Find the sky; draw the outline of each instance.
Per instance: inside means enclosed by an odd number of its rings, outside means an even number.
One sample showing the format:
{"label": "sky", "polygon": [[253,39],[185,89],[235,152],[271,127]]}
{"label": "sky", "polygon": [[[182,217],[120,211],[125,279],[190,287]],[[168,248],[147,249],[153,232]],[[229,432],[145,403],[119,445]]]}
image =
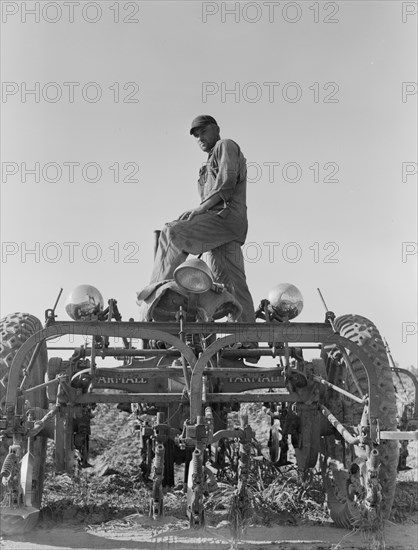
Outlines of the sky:
{"label": "sky", "polygon": [[305,299],[299,322],[323,322],[325,313],[316,289],[320,287],[329,308],[339,315],[355,312],[372,320],[389,343],[395,360],[402,366],[417,365],[417,11],[415,2],[386,1],[290,2],[200,2],[194,1],[2,2],[1,75],[2,79],[1,128],[1,315],[25,310],[43,319],[44,309],[52,307],[61,286],[64,296],[57,308],[58,319],[66,319],[64,299],[77,284],[95,285],[106,299],[116,298],[124,320],[137,317],[136,292],[149,282],[153,259],[153,231],[198,203],[197,174],[206,157],[189,134],[190,121],[198,114],[211,114],[219,123],[222,137],[237,140],[247,160],[249,232],[243,249],[248,283],[256,305],[277,282],[295,283]]}

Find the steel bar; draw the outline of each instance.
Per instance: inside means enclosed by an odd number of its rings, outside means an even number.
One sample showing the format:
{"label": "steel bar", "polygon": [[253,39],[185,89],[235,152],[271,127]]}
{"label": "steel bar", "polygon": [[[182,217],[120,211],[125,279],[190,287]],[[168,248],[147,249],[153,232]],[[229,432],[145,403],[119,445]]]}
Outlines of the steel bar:
{"label": "steel bar", "polygon": [[208,368],[204,370],[204,376],[212,376],[221,378],[226,377],[241,376],[260,377],[264,375],[273,375],[282,376],[283,372],[281,368],[274,367],[270,368],[266,367],[235,367],[231,368],[225,367],[227,368]]}
{"label": "steel bar", "polygon": [[[97,356],[104,357],[112,356],[114,357],[134,356],[142,357],[155,356],[180,357],[180,352],[175,349],[137,349],[133,348],[129,349],[110,347],[107,348],[102,350],[96,350]],[[283,349],[275,350],[275,354],[273,354],[273,350],[269,348],[255,348],[253,349],[226,349],[221,352],[222,356],[227,358],[238,357],[268,356],[270,357],[281,356],[285,354],[285,350]],[[71,347],[48,347],[47,350],[65,351],[63,350],[74,351],[76,346]],[[302,345],[298,348],[307,349],[320,349],[320,346],[310,346]],[[87,357],[91,355],[91,348],[85,348],[85,354]]]}
{"label": "steel bar", "polygon": [[[181,367],[153,368],[144,368],[108,367],[105,366],[97,368],[95,378],[102,376],[115,376],[119,375],[122,376],[127,375],[136,376],[140,376],[144,378],[180,378],[183,374],[183,370]],[[88,368],[75,372],[71,379],[71,382],[81,376],[90,372]]]}
{"label": "steel bar", "polygon": [[[102,350],[96,350],[98,356],[103,357],[122,357],[126,356],[141,357],[180,357],[180,352],[175,349],[135,349],[107,348]],[[90,356],[90,348],[86,348],[86,356]]]}
{"label": "steel bar", "polygon": [[380,435],[380,439],[385,440],[418,440],[418,431],[381,431],[379,435]]}
{"label": "steel bar", "polygon": [[171,402],[186,403],[190,400],[182,393],[150,393],[146,394],[132,393],[121,393],[117,394],[99,393],[95,389],[94,393],[84,393],[74,398],[74,403],[100,403],[104,402],[111,403],[152,403],[163,404]]}
{"label": "steel bar", "polygon": [[[221,323],[217,322],[199,323],[186,322],[183,326],[185,334],[214,334],[221,335],[236,334],[241,339],[236,341],[248,342],[252,341],[302,343],[323,343],[327,344],[338,343],[338,335],[333,334],[331,326],[327,323]],[[50,338],[67,334],[84,336],[93,335],[108,336],[112,338],[121,338],[125,336],[129,338],[140,338],[143,332],[159,331],[173,335],[177,335],[179,330],[179,324],[175,322],[131,322],[123,321],[111,323],[103,321],[55,321],[48,327],[38,332],[38,341],[45,338]]]}
{"label": "steel bar", "polygon": [[364,398],[364,394],[361,388],[357,378],[352,368],[350,359],[345,349],[341,345],[339,348],[342,354],[348,370],[352,379],[361,398]]}
{"label": "steel bar", "polygon": [[55,313],[56,308],[58,304],[63,291],[63,287],[62,289],[61,287],[57,297],[56,301],[52,309],[52,312]]}
{"label": "steel bar", "polygon": [[96,359],[95,361],[96,355],[96,347],[93,345],[91,349],[91,355],[90,370],[89,368],[91,378],[93,379],[95,374],[96,368]]}
{"label": "steel bar", "polygon": [[[221,379],[233,378],[235,382],[242,383],[266,383],[266,387],[281,388],[285,388],[285,380],[280,369],[276,368],[238,367],[233,369],[211,368],[207,368],[204,372],[205,377],[211,377]],[[149,368],[137,367],[120,367],[104,366],[96,368],[95,375],[95,382],[100,377],[108,376],[113,377],[132,377],[139,376],[145,379],[153,379],[158,378],[180,380],[183,376],[183,369],[180,367],[153,367]],[[91,369],[87,368],[78,371],[71,377],[71,383],[77,378],[89,373]],[[54,382],[50,382],[29,390],[28,392],[33,391],[38,388]],[[192,370],[189,366],[189,374]],[[244,391],[243,388],[236,391]],[[274,381],[275,385],[271,386]],[[253,389],[249,387],[248,390]]]}
{"label": "steel bar", "polygon": [[[189,399],[184,394],[176,393],[150,393],[146,394],[134,393],[121,393],[117,394],[101,393],[96,392],[94,393],[85,393],[76,397],[74,403],[98,403],[102,402],[117,403],[127,402],[132,403],[153,403],[164,404],[169,402],[188,403]],[[243,393],[208,393],[206,396],[206,403],[221,402],[282,402],[301,402],[300,397],[295,393],[259,393],[255,394]]]}
{"label": "steel bar", "polygon": [[[213,368],[209,367],[205,368],[204,375],[219,377],[228,377],[238,375],[245,375],[258,377],[264,375],[282,375],[282,369],[275,367],[261,367],[243,366],[241,367]],[[121,374],[137,374],[143,376],[159,376],[164,377],[164,375],[169,376],[173,374],[177,375],[182,375],[183,371],[182,367],[175,367],[171,366],[165,367],[147,367],[137,366],[133,367],[119,366],[105,366],[97,367],[97,372],[103,373],[107,370],[117,372]],[[89,372],[88,368],[75,372],[74,377]],[[192,372],[191,366],[187,371]]]}
{"label": "steel bar", "polygon": [[30,388],[22,391],[22,395],[26,395],[38,390],[39,389],[50,386],[50,385],[59,384],[60,380],[61,377],[59,377],[49,381]]}
{"label": "steel bar", "polygon": [[63,350],[74,351],[77,346],[75,345],[73,346],[48,346],[47,348],[48,352],[50,350]]}
{"label": "steel bar", "polygon": [[229,393],[207,393],[206,398],[207,402],[247,402],[251,403],[262,402],[302,402],[302,399],[295,393]]}
{"label": "steel bar", "polygon": [[[190,391],[190,377],[187,362],[184,356],[185,355],[181,355],[181,362],[183,371],[183,375],[186,387],[186,390],[189,395]],[[178,333],[179,339],[183,342],[185,342],[185,334],[183,329],[184,325],[184,316],[182,306],[180,306],[179,311],[179,321],[180,329]]]}
{"label": "steel bar", "polygon": [[42,345],[42,342],[39,342],[35,347],[28,365],[27,366],[24,370],[24,375],[21,382],[20,387],[20,389],[23,389],[30,372],[31,371]]}
{"label": "steel bar", "polygon": [[365,404],[365,400],[360,398],[341,388],[329,382],[320,376],[318,375],[314,375],[313,378],[316,381],[331,388],[340,393],[361,404]]}
{"label": "steel bar", "polygon": [[190,392],[190,369],[188,369],[188,366],[186,360],[183,355],[181,356],[182,370],[183,376],[186,387],[186,390],[189,395]]}
{"label": "steel bar", "polygon": [[324,405],[318,404],[320,412],[323,414],[332,425],[342,436],[349,444],[355,444],[359,442],[359,436],[353,436],[338,420]]}

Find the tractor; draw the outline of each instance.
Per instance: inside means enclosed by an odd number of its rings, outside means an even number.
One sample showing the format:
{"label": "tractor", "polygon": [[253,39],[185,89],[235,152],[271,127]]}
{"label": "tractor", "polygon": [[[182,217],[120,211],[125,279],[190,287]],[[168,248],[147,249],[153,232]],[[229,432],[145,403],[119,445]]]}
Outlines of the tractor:
{"label": "tractor", "polygon": [[[44,326],[35,316],[25,313],[10,314],[1,321],[0,405],[1,533],[11,535],[31,530],[38,520],[42,499],[47,439],[55,443],[55,472],[72,474],[76,463],[88,466],[90,425],[96,403],[110,403],[141,412],[137,453],[143,457],[142,466],[152,480],[148,514],[155,519],[164,515],[164,486],[174,484],[174,465],[183,462],[188,521],[192,529],[205,524],[205,500],[211,479],[210,468],[222,468],[228,441],[239,441],[237,506],[245,506],[253,430],[244,414],[239,428],[228,427],[228,413],[246,403],[262,403],[279,422],[272,426],[269,445],[271,459],[279,468],[289,463],[291,443],[298,470],[305,473],[320,461],[330,515],[337,525],[348,528],[358,525],[359,519],[387,518],[393,502],[398,463],[399,441],[417,439],[418,431],[398,431],[392,371],[382,338],[372,321],[355,314],[337,316],[325,306],[325,321],[304,323],[293,321],[303,308],[302,294],[292,284],[278,284],[258,306],[255,323],[239,323],[240,306],[224,286],[213,281],[209,268],[201,259],[189,259],[175,271],[174,279],[155,286],[140,305],[145,311],[145,321],[123,321],[115,299],[109,299],[106,305],[98,289],[83,284],[70,293],[65,308],[70,320],[58,320],[54,308],[46,310]],[[84,345],[74,346],[70,358],[48,357],[48,341],[67,335],[84,337]],[[318,357],[305,360],[306,350]]]}

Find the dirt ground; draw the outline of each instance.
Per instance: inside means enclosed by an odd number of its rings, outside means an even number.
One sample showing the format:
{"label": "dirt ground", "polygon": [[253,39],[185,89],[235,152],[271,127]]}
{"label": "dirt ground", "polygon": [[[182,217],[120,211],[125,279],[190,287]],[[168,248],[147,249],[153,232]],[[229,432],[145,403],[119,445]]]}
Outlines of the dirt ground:
{"label": "dirt ground", "polygon": [[[28,534],[0,539],[0,550],[122,550],[126,549],[153,550],[187,550],[221,548],[228,550],[303,550],[375,550],[385,548],[389,550],[416,550],[418,546],[418,443],[411,444],[408,462],[412,468],[399,474],[391,521],[386,521],[380,540],[374,535],[337,528],[330,520],[323,507],[323,488],[314,481],[309,490],[301,497],[289,480],[292,468],[286,473],[286,486],[265,484],[265,490],[256,494],[263,495],[264,507],[253,509],[249,526],[239,540],[234,539],[228,521],[228,484],[223,484],[220,497],[215,494],[205,501],[207,525],[203,530],[189,530],[186,518],[185,496],[179,485],[165,493],[166,516],[157,522],[147,517],[149,484],[132,472],[138,472],[138,457],[137,440],[133,435],[134,420],[111,407],[103,406],[97,415],[92,436],[93,466],[73,478],[65,475],[55,475],[52,466],[52,449],[48,453],[46,482],[39,526]],[[266,439],[267,425],[262,418],[257,416],[258,439]],[[175,473],[182,478],[181,468]]]}
{"label": "dirt ground", "polygon": [[[202,550],[214,548],[268,550],[302,550],[373,549],[374,541],[363,533],[336,528],[333,524],[321,525],[300,524],[296,526],[282,525],[274,525],[270,527],[250,527],[240,542],[234,543],[227,525],[218,524],[217,528],[209,527],[202,530],[189,530],[184,522],[168,517],[156,522],[143,516],[131,516],[124,521],[112,522],[91,528],[69,527],[46,529],[38,529],[27,535],[0,540],[1,550],[125,550],[129,549],[152,550],[194,550],[198,547]],[[385,530],[386,550],[416,550],[418,546],[418,526],[411,518],[410,522],[400,525],[387,522]]]}

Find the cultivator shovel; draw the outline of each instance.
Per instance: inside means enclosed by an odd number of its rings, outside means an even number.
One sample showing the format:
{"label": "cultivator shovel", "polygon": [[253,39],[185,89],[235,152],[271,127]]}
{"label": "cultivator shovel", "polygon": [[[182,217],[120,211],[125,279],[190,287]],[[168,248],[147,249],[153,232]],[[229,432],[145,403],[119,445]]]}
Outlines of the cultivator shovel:
{"label": "cultivator shovel", "polygon": [[4,500],[4,504],[1,508],[1,532],[7,535],[11,535],[18,534],[27,530],[37,523],[40,510],[34,506],[33,476],[35,460],[33,454],[29,451],[20,459],[20,445],[14,445],[9,448],[9,452],[3,464],[1,471],[1,478],[2,484],[7,496]]}

